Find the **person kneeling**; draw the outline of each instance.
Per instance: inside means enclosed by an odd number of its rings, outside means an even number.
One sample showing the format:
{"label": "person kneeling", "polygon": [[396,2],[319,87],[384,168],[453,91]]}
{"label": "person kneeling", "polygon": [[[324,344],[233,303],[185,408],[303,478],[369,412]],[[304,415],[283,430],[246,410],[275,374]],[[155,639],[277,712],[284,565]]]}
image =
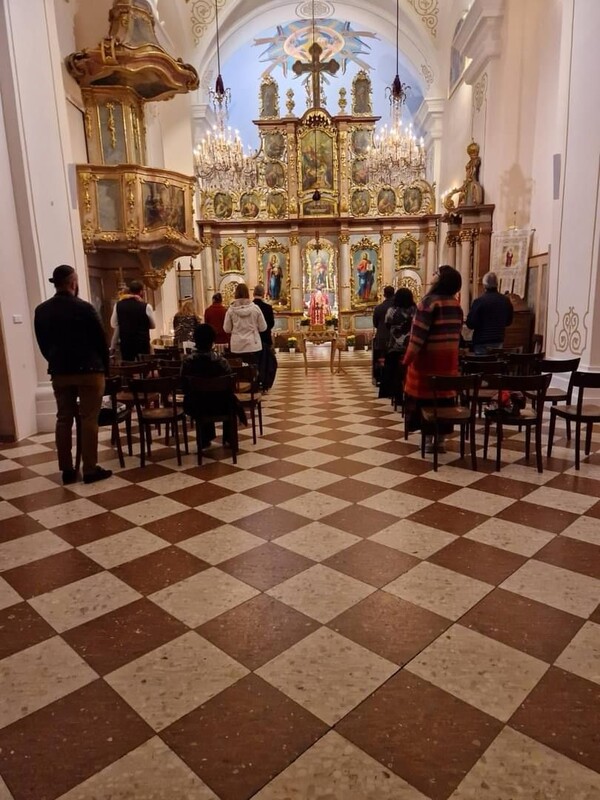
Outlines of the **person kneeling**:
{"label": "person kneeling", "polygon": [[[214,350],[216,335],[214,328],[208,324],[199,324],[194,331],[195,352],[184,359],[181,370],[184,399],[184,411],[195,420],[205,416],[220,416],[227,407],[233,406],[240,422],[246,426],[247,419],[243,408],[232,391],[228,393],[223,392],[201,393],[191,391],[187,379],[191,377],[209,379],[231,375],[232,371],[227,361]],[[207,447],[216,436],[216,432],[214,422],[204,422],[199,432],[203,447]],[[229,441],[230,435],[229,424],[226,420],[223,424],[223,441]]]}

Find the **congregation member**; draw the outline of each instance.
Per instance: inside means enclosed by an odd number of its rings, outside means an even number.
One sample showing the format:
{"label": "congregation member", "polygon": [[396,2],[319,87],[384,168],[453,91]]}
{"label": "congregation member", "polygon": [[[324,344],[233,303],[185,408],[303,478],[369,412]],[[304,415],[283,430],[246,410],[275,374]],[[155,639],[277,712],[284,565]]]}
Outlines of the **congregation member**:
{"label": "congregation member", "polygon": [[509,298],[498,291],[498,282],[497,275],[493,272],[487,272],[482,279],[484,294],[474,300],[466,320],[467,327],[473,331],[472,343],[474,355],[485,355],[489,349],[498,349],[503,347],[506,328],[512,324],[513,318],[513,307]]}
{"label": "congregation member", "polygon": [[189,297],[180,303],[180,309],[174,316],[173,320],[174,342],[180,349],[183,349],[184,342],[193,342],[195,330],[200,321],[195,312],[193,302]]}
{"label": "congregation member", "polygon": [[39,349],[47,362],[57,407],[55,441],[63,484],[73,484],[78,476],[73,462],[72,449],[72,432],[74,420],[78,416],[81,428],[81,445],[83,480],[86,484],[110,478],[112,472],[97,465],[98,445],[98,420],[109,363],[109,353],[104,330],[98,314],[91,304],[78,298],[78,281],[76,272],[71,266],[61,265],[54,269],[51,280],[56,290],[55,296],[35,308],[34,327]]}
{"label": "congregation member", "polygon": [[156,329],[156,323],[152,306],[144,299],[144,286],[140,280],[131,280],[128,285],[128,293],[115,304],[110,322],[115,331],[113,338],[113,348],[118,340],[120,346],[121,358],[126,361],[134,361],[141,355],[151,353],[150,330]]}
{"label": "congregation member", "polygon": [[[410,431],[422,429],[420,408],[432,405],[433,395],[430,378],[434,375],[454,376],[459,374],[459,346],[463,317],[462,309],[456,297],[461,288],[462,282],[460,272],[447,265],[443,265],[438,270],[436,278],[429,292],[417,306],[403,363],[407,366],[405,386],[405,403],[406,423]],[[444,437],[452,431],[452,426],[439,426],[438,452],[445,452]],[[427,436],[426,451],[433,452],[433,432],[423,428],[423,433]],[[446,396],[448,404],[453,402],[454,393],[440,393],[438,398]]]}
{"label": "congregation member", "polygon": [[395,292],[392,306],[387,310],[384,322],[388,337],[386,348],[384,367],[380,386],[379,397],[392,397],[400,380],[399,374],[403,357],[405,353],[416,308],[413,295],[410,289],[403,287]]}
{"label": "congregation member", "polygon": [[272,347],[273,345],[272,332],[275,322],[274,312],[272,306],[268,303],[264,301],[265,289],[263,285],[257,284],[253,291],[253,302],[261,311],[264,317],[267,326],[265,331],[260,332],[262,348],[258,366],[260,386],[264,389],[268,389],[272,384],[269,367],[269,363],[274,356],[272,356]]}
{"label": "congregation member", "polygon": [[373,377],[377,379],[377,375],[381,375],[383,363],[387,349],[389,334],[385,321],[387,311],[393,306],[394,292],[394,288],[388,285],[384,287],[383,292],[384,300],[374,308],[373,315],[373,327],[375,331],[372,345],[373,349]]}
{"label": "congregation member", "polygon": [[236,285],[234,300],[227,310],[223,326],[225,332],[231,334],[230,349],[232,354],[241,358],[247,363],[253,364],[258,367],[262,350],[262,342],[260,334],[267,330],[267,324],[260,308],[250,300],[248,286],[243,283]]}
{"label": "congregation member", "polygon": [[[226,360],[214,350],[216,338],[215,330],[210,324],[202,323],[195,328],[194,334],[195,352],[183,360],[181,369],[182,383],[184,394],[184,411],[195,420],[202,414],[221,414],[226,407],[233,404],[242,424],[246,424],[245,412],[238,402],[233,391],[229,393],[207,393],[203,395],[190,391],[188,377],[208,378],[216,378],[232,374],[232,369]],[[207,447],[216,436],[216,432],[214,422],[202,423],[201,431],[202,447]],[[223,422],[223,435],[226,442],[229,437],[228,422]]]}
{"label": "congregation member", "polygon": [[227,310],[223,304],[222,294],[218,292],[213,295],[211,305],[206,308],[204,315],[204,322],[211,325],[215,331],[216,337],[216,344],[223,345],[228,345],[231,337],[225,331],[223,326]]}

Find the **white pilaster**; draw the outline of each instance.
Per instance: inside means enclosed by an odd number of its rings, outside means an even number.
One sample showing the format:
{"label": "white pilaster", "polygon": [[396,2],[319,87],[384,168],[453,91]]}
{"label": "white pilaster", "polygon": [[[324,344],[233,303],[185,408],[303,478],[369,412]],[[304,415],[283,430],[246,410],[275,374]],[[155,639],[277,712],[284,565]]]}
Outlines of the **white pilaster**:
{"label": "white pilaster", "polygon": [[291,233],[289,238],[290,250],[290,275],[291,297],[291,310],[295,312],[303,311],[302,274],[302,268],[300,254],[299,238],[298,233]]}
{"label": "white pilaster", "polygon": [[349,234],[346,232],[339,235],[339,264],[338,271],[340,284],[339,285],[339,305],[340,311],[349,311],[351,307],[350,265],[350,255]]}

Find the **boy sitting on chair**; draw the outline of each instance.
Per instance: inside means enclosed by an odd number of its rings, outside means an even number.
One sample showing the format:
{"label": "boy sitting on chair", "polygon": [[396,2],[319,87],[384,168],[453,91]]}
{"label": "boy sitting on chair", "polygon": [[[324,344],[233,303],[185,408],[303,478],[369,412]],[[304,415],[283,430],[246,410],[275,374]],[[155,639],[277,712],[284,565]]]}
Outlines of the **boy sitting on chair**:
{"label": "boy sitting on chair", "polygon": [[[233,392],[229,393],[219,392],[202,394],[190,390],[187,378],[192,377],[208,379],[231,375],[232,371],[227,361],[214,350],[216,335],[214,328],[208,324],[198,324],[193,335],[197,351],[184,359],[181,370],[185,412],[194,419],[207,415],[220,416],[230,404],[234,405],[239,421],[244,425],[248,424],[245,413]],[[203,448],[207,447],[216,436],[216,432],[214,422],[202,423],[200,433]],[[229,425],[226,420],[223,424],[223,432],[224,442],[229,440]]]}

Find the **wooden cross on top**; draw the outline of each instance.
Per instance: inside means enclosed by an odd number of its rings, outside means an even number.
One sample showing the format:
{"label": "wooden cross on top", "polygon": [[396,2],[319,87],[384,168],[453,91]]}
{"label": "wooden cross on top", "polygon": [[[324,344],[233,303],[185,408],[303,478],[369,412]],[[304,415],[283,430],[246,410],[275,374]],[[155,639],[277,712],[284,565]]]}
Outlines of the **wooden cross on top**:
{"label": "wooden cross on top", "polygon": [[311,57],[311,62],[307,64],[299,60],[294,63],[292,68],[294,73],[299,76],[305,73],[311,73],[312,89],[313,107],[317,108],[321,108],[321,85],[320,79],[322,71],[334,75],[338,70],[340,65],[336,60],[332,59],[327,62],[321,62],[320,59],[323,49],[317,42],[313,42],[308,50]]}

